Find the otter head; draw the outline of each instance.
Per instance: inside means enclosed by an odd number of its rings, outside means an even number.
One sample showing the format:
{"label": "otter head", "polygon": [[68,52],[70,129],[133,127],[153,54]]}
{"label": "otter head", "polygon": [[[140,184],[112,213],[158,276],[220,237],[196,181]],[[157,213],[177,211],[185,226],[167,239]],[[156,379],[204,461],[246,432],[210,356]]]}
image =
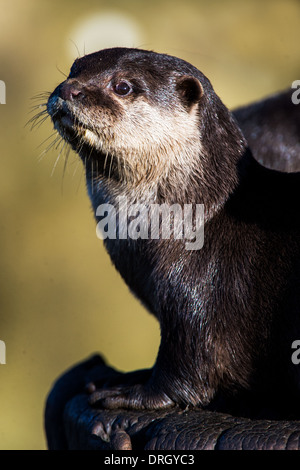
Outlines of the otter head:
{"label": "otter head", "polygon": [[181,59],[144,50],[121,48],[113,48],[100,51],[75,60],[67,79],[56,88],[49,98],[47,108],[55,127],[65,140],[69,142],[85,163],[88,178],[99,181],[108,178],[124,186],[133,188],[161,186],[170,192],[184,187],[190,175],[204,177],[205,171],[204,164],[210,153],[215,153],[218,146],[215,138],[227,135],[229,114],[215,94],[208,79],[194,67]]}

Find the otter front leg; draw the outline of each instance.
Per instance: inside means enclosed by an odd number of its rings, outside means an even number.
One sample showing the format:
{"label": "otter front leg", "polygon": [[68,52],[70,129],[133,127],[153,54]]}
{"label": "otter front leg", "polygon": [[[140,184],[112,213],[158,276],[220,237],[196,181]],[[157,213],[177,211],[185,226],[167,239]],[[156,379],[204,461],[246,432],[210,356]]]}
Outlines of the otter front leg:
{"label": "otter front leg", "polygon": [[[91,405],[108,409],[124,408],[129,409],[146,410],[161,409],[175,406],[174,401],[155,383],[151,374],[151,370],[143,370],[125,374],[121,374],[119,378],[114,378],[114,383],[104,384],[102,387],[97,384],[92,382],[87,385],[87,390],[90,395],[89,401]],[[119,385],[115,383],[119,381]]]}
{"label": "otter front leg", "polygon": [[[90,404],[94,406],[110,409],[123,408],[130,409],[145,410],[164,409],[169,407],[178,406],[184,408],[187,406],[204,406],[208,404],[214,396],[215,390],[209,383],[208,377],[205,377],[204,381],[200,380],[201,369],[196,367],[196,363],[190,364],[184,363],[184,355],[179,355],[179,361],[174,353],[174,349],[166,351],[161,345],[157,361],[153,369],[137,371],[126,374],[118,374],[104,381],[91,381],[86,388],[90,396]],[[205,376],[205,370],[203,370],[203,376]]]}
{"label": "otter front leg", "polygon": [[136,385],[127,387],[125,386],[121,386],[108,389],[98,389],[92,393],[89,401],[91,405],[98,406],[102,408],[111,409],[121,408],[141,410],[145,410],[162,409],[175,406],[175,404],[164,392],[152,390],[150,386],[138,384]]}

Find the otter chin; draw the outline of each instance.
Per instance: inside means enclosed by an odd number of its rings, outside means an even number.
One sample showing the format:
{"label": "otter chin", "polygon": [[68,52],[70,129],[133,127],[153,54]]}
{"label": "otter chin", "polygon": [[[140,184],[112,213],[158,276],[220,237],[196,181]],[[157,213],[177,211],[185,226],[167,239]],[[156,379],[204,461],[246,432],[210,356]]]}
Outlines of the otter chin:
{"label": "otter chin", "polygon": [[175,236],[178,221],[174,215],[169,218],[172,234],[164,238],[161,224],[155,237],[142,236],[142,229],[135,238],[120,236],[120,212],[116,214],[116,237],[104,236],[104,243],[113,263],[131,290],[160,322],[161,342],[156,361],[152,369],[122,376],[122,383],[93,384],[89,386],[91,404],[108,408],[158,409],[174,406],[200,406],[235,413],[241,408],[268,416],[299,416],[299,403],[300,372],[291,361],[291,345],[300,334],[300,272],[299,173],[283,173],[263,167],[253,156],[246,140],[235,119],[214,91],[210,81],[194,66],[179,58],[140,49],[112,48],[89,54],[74,61],[67,79],[58,86],[49,97],[47,109],[55,128],[79,155],[85,167],[87,187],[97,223],[101,220],[98,209],[103,204],[115,206],[121,196],[134,205],[142,202],[147,209],[153,204],[181,207],[204,205],[204,243],[201,249],[187,250],[184,238]]}

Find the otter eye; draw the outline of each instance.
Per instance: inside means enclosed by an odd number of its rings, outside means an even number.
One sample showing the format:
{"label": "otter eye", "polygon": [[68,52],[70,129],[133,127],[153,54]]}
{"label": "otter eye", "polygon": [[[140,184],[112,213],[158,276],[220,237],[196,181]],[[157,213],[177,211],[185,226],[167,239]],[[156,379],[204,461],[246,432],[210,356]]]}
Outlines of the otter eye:
{"label": "otter eye", "polygon": [[121,96],[125,96],[131,93],[132,89],[130,85],[125,81],[121,81],[114,85],[113,89],[115,93]]}

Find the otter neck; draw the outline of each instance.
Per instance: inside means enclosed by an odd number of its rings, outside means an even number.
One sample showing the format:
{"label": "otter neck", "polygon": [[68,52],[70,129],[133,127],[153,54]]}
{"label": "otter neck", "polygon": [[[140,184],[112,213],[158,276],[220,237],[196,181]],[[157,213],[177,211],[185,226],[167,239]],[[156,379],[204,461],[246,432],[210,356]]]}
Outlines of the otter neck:
{"label": "otter neck", "polygon": [[[174,165],[170,165],[167,171],[159,177],[153,179],[153,173],[147,171],[144,178],[134,178],[134,174],[126,171],[126,177],[122,172],[122,164],[117,158],[113,158],[109,163],[104,164],[105,156],[95,152],[85,161],[87,184],[90,197],[94,207],[104,203],[114,203],[116,196],[126,196],[131,203],[181,204],[204,204],[205,220],[209,220],[221,209],[240,184],[241,174],[241,169],[249,164],[252,158],[250,151],[241,144],[236,151],[225,152],[218,155],[199,154],[191,159],[188,168]],[[211,167],[209,172],[206,167]]]}

